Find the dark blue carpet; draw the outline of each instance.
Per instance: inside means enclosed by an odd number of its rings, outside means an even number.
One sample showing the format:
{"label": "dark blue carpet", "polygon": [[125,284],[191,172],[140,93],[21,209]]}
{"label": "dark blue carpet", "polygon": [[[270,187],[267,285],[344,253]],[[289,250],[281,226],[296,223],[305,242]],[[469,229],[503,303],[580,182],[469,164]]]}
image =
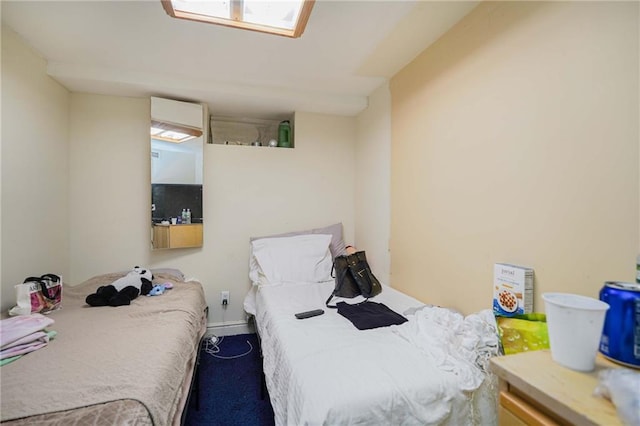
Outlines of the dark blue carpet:
{"label": "dark blue carpet", "polygon": [[[254,333],[241,335],[221,337],[217,345],[219,351],[215,354],[220,357],[233,357],[244,354],[250,349],[249,342],[254,349],[247,355],[231,359],[223,359],[217,358],[206,352],[206,345],[204,344],[200,354],[199,375],[199,410],[196,410],[196,401],[197,395],[194,389],[186,415],[185,426],[206,425],[237,426],[269,426],[274,425],[274,416],[267,391],[263,391],[265,398],[261,401],[261,363],[257,337]],[[210,344],[209,349],[213,349]]]}

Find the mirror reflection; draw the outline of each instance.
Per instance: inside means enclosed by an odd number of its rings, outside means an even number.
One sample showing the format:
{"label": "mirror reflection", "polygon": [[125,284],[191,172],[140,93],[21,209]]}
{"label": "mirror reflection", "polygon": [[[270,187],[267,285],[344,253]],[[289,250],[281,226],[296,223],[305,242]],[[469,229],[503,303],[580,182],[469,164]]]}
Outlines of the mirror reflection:
{"label": "mirror reflection", "polygon": [[154,249],[201,247],[203,240],[202,184],[203,180],[203,105],[158,98],[151,98],[151,179],[152,241]]}

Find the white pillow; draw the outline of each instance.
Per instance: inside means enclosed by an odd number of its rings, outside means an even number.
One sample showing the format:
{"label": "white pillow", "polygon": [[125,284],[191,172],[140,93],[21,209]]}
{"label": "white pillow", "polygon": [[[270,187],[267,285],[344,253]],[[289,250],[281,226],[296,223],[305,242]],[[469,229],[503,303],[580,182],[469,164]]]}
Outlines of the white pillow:
{"label": "white pillow", "polygon": [[251,242],[252,256],[251,261],[255,262],[258,267],[250,271],[250,279],[255,284],[294,282],[323,282],[331,279],[332,258],[329,246],[331,239],[331,235],[325,234],[309,234],[290,237],[257,239]]}
{"label": "white pillow", "polygon": [[345,254],[346,246],[343,238],[342,229],[343,227],[341,222],[321,228],[316,228],[308,230],[291,232],[273,235],[269,235],[258,237],[251,237],[250,242],[258,239],[269,238],[275,238],[288,237],[306,234],[329,234],[333,236],[329,247],[333,257]]}

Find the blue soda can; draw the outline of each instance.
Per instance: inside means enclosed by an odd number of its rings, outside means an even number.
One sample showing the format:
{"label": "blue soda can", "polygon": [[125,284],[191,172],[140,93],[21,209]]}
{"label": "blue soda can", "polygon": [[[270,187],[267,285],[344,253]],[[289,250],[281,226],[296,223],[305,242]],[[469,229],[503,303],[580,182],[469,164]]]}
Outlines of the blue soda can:
{"label": "blue soda can", "polygon": [[601,300],[609,304],[610,308],[606,314],[599,350],[607,358],[630,367],[640,368],[640,284],[624,282],[610,281],[605,283],[599,295]]}

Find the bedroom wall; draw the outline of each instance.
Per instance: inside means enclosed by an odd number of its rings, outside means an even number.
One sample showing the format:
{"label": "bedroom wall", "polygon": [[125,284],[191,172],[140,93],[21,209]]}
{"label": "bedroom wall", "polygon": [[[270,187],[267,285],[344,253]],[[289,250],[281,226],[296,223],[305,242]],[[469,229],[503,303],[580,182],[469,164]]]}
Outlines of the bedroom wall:
{"label": "bedroom wall", "polygon": [[39,54],[31,49],[14,31],[2,25],[2,76],[1,99],[2,107],[1,152],[1,189],[2,197],[0,246],[2,251],[0,272],[1,282],[1,308],[3,312],[15,304],[15,291],[13,286],[29,276],[52,272],[62,274],[65,279],[69,273],[69,268],[68,147],[68,119],[70,95],[64,87],[46,75],[46,62]]}
{"label": "bedroom wall", "polygon": [[572,292],[596,297],[605,280],[634,280],[634,260],[639,251],[639,87],[638,2],[489,2],[483,3],[391,80],[392,110],[391,237],[392,285],[426,302],[457,308],[467,313],[491,306],[494,262],[510,262],[535,267],[535,310],[544,311],[541,293],[552,291]]}
{"label": "bedroom wall", "polygon": [[[324,226],[343,221],[346,241],[354,241],[354,170],[355,119],[298,112],[295,117],[295,149],[276,149],[263,147],[204,145],[204,247],[197,249],[162,250],[151,251],[149,226],[150,162],[148,129],[150,100],[86,94],[71,94],[71,209],[82,221],[73,222],[71,229],[71,278],[76,284],[93,275],[115,270],[125,270],[137,264],[180,268],[190,277],[199,278],[204,285],[210,310],[210,326],[241,326],[245,324],[242,301],[250,286],[248,278],[249,237]],[[223,289],[231,292],[230,304],[225,311],[220,306],[220,293]]]}
{"label": "bedroom wall", "polygon": [[356,181],[354,198],[356,223],[355,230],[355,246],[366,251],[368,261],[376,277],[384,283],[390,284],[390,255],[389,250],[390,224],[390,182],[391,122],[390,118],[391,108],[391,98],[388,84],[384,84],[369,96],[367,108],[357,116],[357,136],[355,162]]}

